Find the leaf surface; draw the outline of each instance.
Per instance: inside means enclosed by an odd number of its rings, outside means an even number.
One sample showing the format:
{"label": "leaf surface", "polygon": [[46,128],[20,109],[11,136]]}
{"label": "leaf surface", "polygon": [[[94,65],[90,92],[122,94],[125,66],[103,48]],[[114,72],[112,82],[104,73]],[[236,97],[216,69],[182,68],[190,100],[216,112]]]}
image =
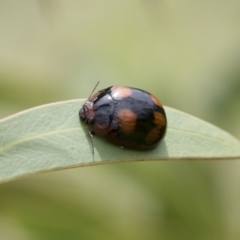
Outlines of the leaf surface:
{"label": "leaf surface", "polygon": [[127,161],[169,160],[183,160],[188,159],[192,160],[231,159],[240,159],[240,142],[235,138],[226,132],[210,124],[190,115],[165,106],[168,122],[168,127],[166,136],[156,149],[148,151],[135,151],[126,149],[124,150],[108,142],[102,137],[94,136],[93,140],[94,148],[94,156],[92,153],[85,124],[80,123],[78,113],[85,100],[73,100],[49,104],[30,109],[11,116],[0,121],[0,182],[4,182],[30,175],[43,172],[89,165]]}

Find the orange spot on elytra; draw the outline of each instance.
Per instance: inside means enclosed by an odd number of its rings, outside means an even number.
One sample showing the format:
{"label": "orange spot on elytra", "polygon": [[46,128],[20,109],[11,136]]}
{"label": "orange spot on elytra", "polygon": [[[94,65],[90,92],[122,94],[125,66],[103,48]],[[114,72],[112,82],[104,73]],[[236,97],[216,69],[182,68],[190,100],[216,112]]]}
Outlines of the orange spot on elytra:
{"label": "orange spot on elytra", "polygon": [[145,140],[147,144],[151,144],[155,143],[160,139],[161,135],[161,128],[166,125],[166,120],[164,116],[159,112],[154,112],[154,121],[155,127],[153,127],[147,135],[145,139]]}
{"label": "orange spot on elytra", "polygon": [[156,127],[162,128],[162,126],[166,125],[166,120],[162,113],[158,112],[154,112],[154,122],[156,125]]}
{"label": "orange spot on elytra", "polygon": [[98,135],[104,136],[108,134],[109,126],[107,123],[99,121],[98,121],[94,123],[92,127],[94,132]]}
{"label": "orange spot on elytra", "polygon": [[136,125],[136,121],[137,117],[135,113],[128,109],[123,109],[117,112],[118,124],[121,128],[125,134],[131,134],[134,130]]}
{"label": "orange spot on elytra", "polygon": [[154,95],[150,94],[150,96],[153,102],[160,107],[162,107],[162,104],[160,102]]}
{"label": "orange spot on elytra", "polygon": [[115,86],[110,90],[112,90],[112,94],[111,94],[114,99],[123,98],[124,98],[128,97],[132,95],[132,91],[129,87],[119,86]]}

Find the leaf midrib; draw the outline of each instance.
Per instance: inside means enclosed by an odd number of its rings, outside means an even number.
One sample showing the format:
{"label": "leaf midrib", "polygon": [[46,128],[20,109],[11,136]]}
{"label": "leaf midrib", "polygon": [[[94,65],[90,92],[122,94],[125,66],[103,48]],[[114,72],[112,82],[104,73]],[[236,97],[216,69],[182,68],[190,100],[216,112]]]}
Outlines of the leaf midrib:
{"label": "leaf midrib", "polygon": [[6,144],[1,147],[0,148],[0,153],[1,153],[10,148],[16,145],[39,138],[46,136],[52,135],[64,132],[69,132],[74,130],[78,130],[82,128],[79,125],[78,127],[74,127],[63,129],[64,128],[60,129],[51,131],[42,133],[35,135],[27,137],[21,138],[12,142]]}
{"label": "leaf midrib", "polygon": [[[62,128],[57,130],[50,131],[42,133],[38,133],[37,135],[21,138],[12,142],[6,144],[1,147],[0,148],[0,153],[1,153],[12,147],[28,141],[29,141],[43,137],[52,135],[60,133],[73,131],[83,129],[79,126],[75,126],[75,127],[66,128]],[[168,130],[166,131],[175,131],[192,134],[198,136],[208,139],[212,140],[213,141],[218,142],[226,146],[230,146],[232,143],[233,142],[226,141],[223,139],[218,139],[209,135],[188,130],[184,129],[185,130],[172,127],[168,127]]]}

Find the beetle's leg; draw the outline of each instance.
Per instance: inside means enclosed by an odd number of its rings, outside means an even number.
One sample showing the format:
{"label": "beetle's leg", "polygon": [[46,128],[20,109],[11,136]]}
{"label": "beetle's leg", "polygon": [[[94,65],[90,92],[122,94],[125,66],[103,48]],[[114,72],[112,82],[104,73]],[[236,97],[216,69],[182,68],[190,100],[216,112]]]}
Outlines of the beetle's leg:
{"label": "beetle's leg", "polygon": [[94,155],[94,146],[92,140],[92,138],[95,133],[94,131],[89,131],[88,134],[89,132],[89,137],[88,137],[91,147],[93,155]]}
{"label": "beetle's leg", "polygon": [[89,131],[89,136],[92,137],[93,137],[94,134],[95,136],[95,131],[91,130],[93,131]]}

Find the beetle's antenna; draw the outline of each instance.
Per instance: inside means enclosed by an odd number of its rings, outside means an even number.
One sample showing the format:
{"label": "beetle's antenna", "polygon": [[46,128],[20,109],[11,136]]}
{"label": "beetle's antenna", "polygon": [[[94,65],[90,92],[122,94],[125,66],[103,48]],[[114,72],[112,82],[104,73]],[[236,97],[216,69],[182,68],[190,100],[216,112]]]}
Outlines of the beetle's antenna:
{"label": "beetle's antenna", "polygon": [[92,91],[88,98],[90,98],[93,93],[97,87],[100,81],[98,81]]}

